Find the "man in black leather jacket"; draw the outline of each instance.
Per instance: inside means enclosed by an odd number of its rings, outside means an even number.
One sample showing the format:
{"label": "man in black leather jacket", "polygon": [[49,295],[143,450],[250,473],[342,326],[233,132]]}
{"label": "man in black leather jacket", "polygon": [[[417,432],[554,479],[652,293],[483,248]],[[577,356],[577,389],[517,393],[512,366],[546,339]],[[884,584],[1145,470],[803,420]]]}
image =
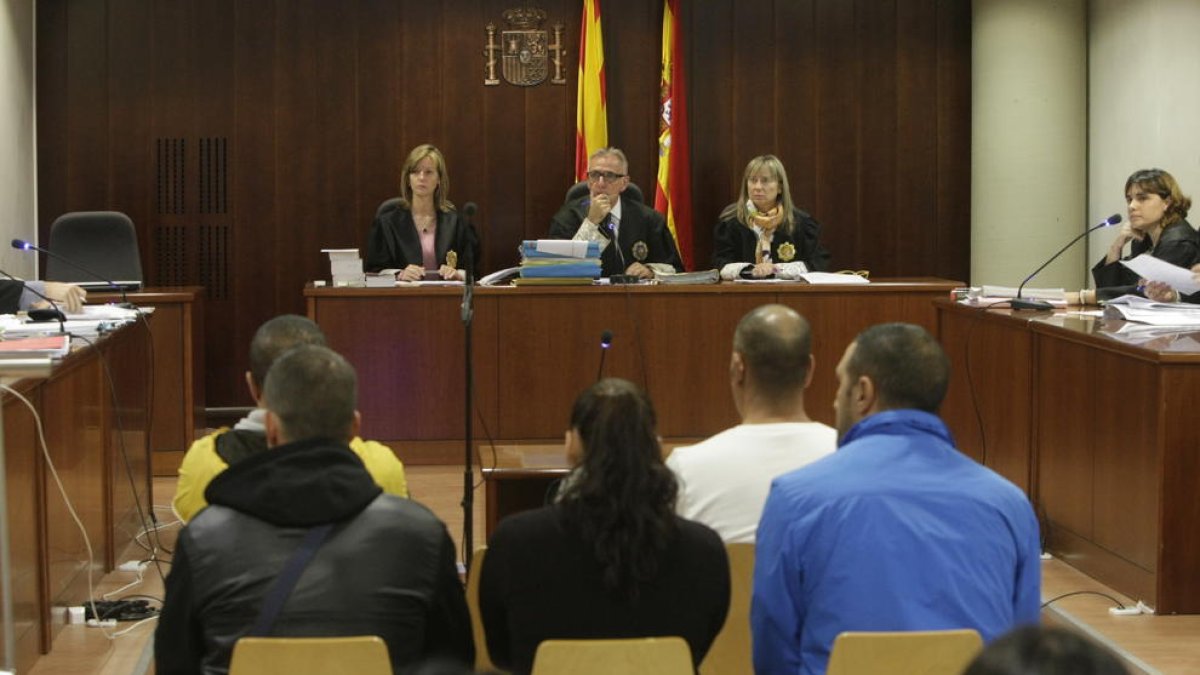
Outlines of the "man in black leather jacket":
{"label": "man in black leather jacket", "polygon": [[428,509],[412,501],[383,493],[347,444],[359,429],[354,369],[341,357],[325,347],[303,346],[286,353],[270,368],[264,389],[268,450],[248,457],[214,478],[205,493],[209,504],[180,533],[155,639],[156,673],[226,673],[235,642],[250,631],[278,574],[310,529],[331,522],[334,526],[297,581],[267,636],[331,636],[378,635],[386,641],[393,667],[399,673],[433,656],[473,663],[474,649],[465,595],[456,571],[454,545],[443,523]]}

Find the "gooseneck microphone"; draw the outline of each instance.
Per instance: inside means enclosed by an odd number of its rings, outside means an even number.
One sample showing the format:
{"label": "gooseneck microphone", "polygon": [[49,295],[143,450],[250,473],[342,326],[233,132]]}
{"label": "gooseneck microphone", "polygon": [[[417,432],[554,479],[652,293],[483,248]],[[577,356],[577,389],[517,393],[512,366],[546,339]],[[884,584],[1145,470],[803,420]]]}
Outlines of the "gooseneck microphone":
{"label": "gooseneck microphone", "polygon": [[598,381],[602,378],[606,355],[612,344],[613,335],[612,331],[607,329],[602,332],[600,344],[601,352],[598,371],[596,380]]}
{"label": "gooseneck microphone", "polygon": [[19,250],[40,252],[63,262],[106,284],[113,290],[120,293],[122,301],[120,307],[133,308],[132,304],[128,302],[127,293],[124,287],[117,284],[112,280],[64,256],[58,254],[50,250],[20,239],[14,239],[10,242],[12,247]]}
{"label": "gooseneck microphone", "polygon": [[1047,311],[1053,309],[1053,305],[1045,301],[1022,298],[1023,287],[1041,271],[1078,241],[1096,230],[1118,224],[1123,221],[1121,214],[1116,213],[1099,223],[1093,226],[1074,238],[1029,275],[1019,286],[1016,298],[1011,301],[1011,307],[1015,310],[1028,310]]}

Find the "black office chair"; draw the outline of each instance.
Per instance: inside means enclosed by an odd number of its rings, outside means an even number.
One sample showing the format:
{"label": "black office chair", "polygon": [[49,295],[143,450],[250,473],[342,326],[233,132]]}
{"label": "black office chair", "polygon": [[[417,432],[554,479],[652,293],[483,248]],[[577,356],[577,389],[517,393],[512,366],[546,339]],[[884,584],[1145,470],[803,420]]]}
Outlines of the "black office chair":
{"label": "black office chair", "polygon": [[[569,202],[581,198],[589,193],[587,182],[586,180],[577,183],[567,190],[565,202]],[[634,183],[630,182],[624,192],[628,193],[631,197],[640,202],[646,204],[642,190]]]}
{"label": "black office chair", "polygon": [[377,209],[376,218],[381,216],[390,211],[395,210],[398,206],[402,198],[397,196],[398,197],[392,197],[383,201]]}
{"label": "black office chair", "polygon": [[[63,259],[48,255],[45,280],[78,283],[89,288],[108,288],[108,284],[99,279],[108,279],[124,290],[136,290],[142,288],[143,276],[136,231],[130,218],[124,213],[109,211],[68,212],[55,220],[51,227],[48,249]],[[77,267],[65,261],[75,262]]]}

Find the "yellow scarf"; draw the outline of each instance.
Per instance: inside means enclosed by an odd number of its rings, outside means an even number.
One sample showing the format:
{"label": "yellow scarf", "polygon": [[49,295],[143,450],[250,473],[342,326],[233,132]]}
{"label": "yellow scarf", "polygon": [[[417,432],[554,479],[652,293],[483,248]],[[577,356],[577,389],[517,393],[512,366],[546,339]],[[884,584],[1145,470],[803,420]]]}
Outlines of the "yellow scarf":
{"label": "yellow scarf", "polygon": [[767,212],[759,212],[751,200],[747,200],[747,207],[749,215],[750,225],[759,227],[759,239],[756,247],[755,260],[756,265],[764,262],[764,256],[769,262],[770,258],[771,244],[775,230],[783,220],[783,211],[782,206],[778,204]]}

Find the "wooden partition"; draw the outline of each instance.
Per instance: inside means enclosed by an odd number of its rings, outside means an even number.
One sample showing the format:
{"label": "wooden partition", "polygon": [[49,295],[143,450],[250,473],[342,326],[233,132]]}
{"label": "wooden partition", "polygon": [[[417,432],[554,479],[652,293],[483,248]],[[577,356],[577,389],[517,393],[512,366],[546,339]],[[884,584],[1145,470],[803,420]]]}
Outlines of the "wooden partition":
{"label": "wooden partition", "polygon": [[[151,503],[148,442],[146,357],[149,341],[145,328],[134,323],[96,341],[93,348],[73,339],[73,352],[54,368],[48,379],[25,379],[8,383],[32,402],[40,414],[50,458],[87,533],[94,557],[92,571],[102,573],[114,567],[115,557],[127,547],[140,530]],[[12,539],[15,651],[18,672],[27,672],[38,654],[48,651],[61,623],[55,620],[56,608],[82,604],[87,597],[88,554],[79,530],[69,513],[38,444],[34,417],[12,394],[2,394],[8,499],[7,510]]]}
{"label": "wooden partition", "polygon": [[1146,333],[1124,323],[1066,314],[1040,314],[977,310],[939,301],[939,329],[956,367],[944,415],[963,449],[1024,487],[1040,514],[1048,549],[1085,573],[1166,613],[1200,613],[1200,499],[1200,427],[1192,417],[1200,404],[1200,333]]}
{"label": "wooden partition", "polygon": [[[668,440],[703,438],[738,422],[727,384],[732,332],[743,314],[759,305],[776,302],[794,307],[811,321],[816,368],[807,400],[810,416],[833,423],[834,368],[849,341],[866,326],[883,321],[911,321],[935,330],[934,298],[945,297],[956,282],[933,279],[878,281],[863,286],[756,285],[479,288],[476,292],[473,330],[475,398],[474,438],[481,442],[560,442],[573,400],[599,374],[601,334],[611,330],[614,339],[605,359],[604,375],[622,377],[645,385],[656,406],[661,434]],[[443,287],[372,289],[310,288],[305,289],[309,315],[321,326],[333,346],[357,368],[364,436],[391,443],[407,463],[443,463],[461,460],[464,434],[464,334],[460,318],[461,288]]]}
{"label": "wooden partition", "polygon": [[205,351],[204,347],[205,289],[197,286],[150,288],[123,296],[109,293],[90,293],[88,299],[91,304],[126,300],[144,308],[154,308],[146,317],[152,336],[149,351],[143,356],[147,365],[140,372],[154,375],[149,383],[152,399],[150,426],[151,462],[154,475],[175,476],[184,454],[196,437],[197,431],[205,428]]}

